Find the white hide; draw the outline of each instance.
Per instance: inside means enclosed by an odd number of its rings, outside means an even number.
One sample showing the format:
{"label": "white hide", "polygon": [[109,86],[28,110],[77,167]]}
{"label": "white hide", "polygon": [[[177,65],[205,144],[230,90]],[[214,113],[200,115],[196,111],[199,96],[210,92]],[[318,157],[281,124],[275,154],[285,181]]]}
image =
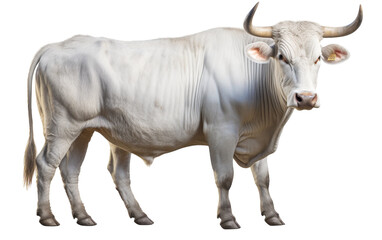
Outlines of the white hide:
{"label": "white hide", "polygon": [[[257,184],[261,191],[262,211],[268,224],[275,225],[284,224],[274,209],[268,190],[268,171],[266,160],[259,161],[276,150],[278,139],[284,125],[297,105],[294,97],[296,92],[303,91],[315,92],[319,63],[315,62],[321,54],[320,42],[322,33],[317,24],[305,22],[283,22],[274,27],[274,40],[256,38],[239,29],[215,29],[182,38],[132,42],[126,42],[86,36],[76,36],[63,42],[47,45],[38,52],[32,63],[28,80],[29,94],[28,98],[31,133],[25,156],[25,181],[28,185],[32,178],[35,164],[38,172],[38,214],[43,225],[59,225],[50,210],[49,199],[49,183],[59,165],[74,216],[82,226],[96,224],[86,212],[80,198],[77,184],[80,167],[86,152],[87,145],[94,130],[100,133],[111,142],[111,153],[109,169],[130,215],[139,224],[153,224],[141,209],[130,188],[129,165],[130,153],[138,155],[149,164],[159,155],[191,145],[208,145],[219,194],[218,214],[223,228],[240,228],[232,214],[228,196],[233,177],[233,157],[241,167],[251,167]],[[46,142],[36,161],[34,157],[33,127],[30,109],[32,76],[36,65],[36,91]],[[331,54],[331,48],[324,55]]]}

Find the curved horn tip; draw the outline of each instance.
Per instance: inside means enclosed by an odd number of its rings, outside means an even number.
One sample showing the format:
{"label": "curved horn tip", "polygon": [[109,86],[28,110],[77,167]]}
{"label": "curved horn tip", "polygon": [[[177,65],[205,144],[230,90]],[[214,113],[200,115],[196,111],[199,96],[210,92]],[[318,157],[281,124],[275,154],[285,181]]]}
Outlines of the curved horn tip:
{"label": "curved horn tip", "polygon": [[357,30],[360,26],[362,22],[363,18],[363,12],[362,5],[360,4],[358,13],[356,19],[350,24],[346,26],[342,27],[323,27],[323,37],[325,38],[342,37],[351,34]]}
{"label": "curved horn tip", "polygon": [[258,1],[255,5],[247,15],[243,24],[243,26],[246,32],[254,36],[262,37],[267,38],[271,38],[272,36],[272,27],[256,27],[252,26],[252,20],[259,4],[259,2]]}
{"label": "curved horn tip", "polygon": [[361,4],[360,3],[358,15],[360,16],[360,20],[362,21],[363,17],[363,9]]}
{"label": "curved horn tip", "polygon": [[260,2],[257,2],[253,8],[252,8],[251,12],[254,12],[252,13],[256,12],[257,9]]}
{"label": "curved horn tip", "polygon": [[257,8],[260,2],[257,2],[254,7],[255,8]]}
{"label": "curved horn tip", "polygon": [[250,30],[252,23],[252,19],[259,3],[259,1],[250,11],[247,15],[243,24],[244,29],[248,32],[250,32]]}

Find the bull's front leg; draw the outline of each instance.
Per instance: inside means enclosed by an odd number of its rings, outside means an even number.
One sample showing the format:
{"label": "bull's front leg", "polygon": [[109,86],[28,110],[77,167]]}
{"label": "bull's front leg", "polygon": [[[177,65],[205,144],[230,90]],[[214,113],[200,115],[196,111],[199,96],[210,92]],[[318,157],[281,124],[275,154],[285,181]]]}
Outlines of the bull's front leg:
{"label": "bull's front leg", "polygon": [[255,182],[258,188],[260,197],[261,207],[261,213],[265,218],[266,223],[273,226],[278,225],[284,225],[284,223],[281,219],[276,211],[271,197],[269,191],[269,174],[268,169],[267,158],[266,158],[259,161],[255,162],[255,164],[251,166],[251,168]]}
{"label": "bull's front leg", "polygon": [[233,155],[236,147],[237,141],[237,135],[230,132],[225,128],[215,128],[208,131],[207,135],[207,139],[209,147],[212,166],[219,195],[218,213],[217,217],[221,219],[221,227],[225,229],[236,229],[240,228],[240,227],[232,213],[231,206],[229,199],[229,190],[231,186],[233,179]]}

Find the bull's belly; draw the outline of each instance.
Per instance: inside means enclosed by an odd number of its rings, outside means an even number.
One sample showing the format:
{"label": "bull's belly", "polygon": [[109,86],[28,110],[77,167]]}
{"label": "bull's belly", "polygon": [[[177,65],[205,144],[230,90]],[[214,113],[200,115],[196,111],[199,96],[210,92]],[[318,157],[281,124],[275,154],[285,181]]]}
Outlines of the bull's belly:
{"label": "bull's belly", "polygon": [[122,131],[119,129],[99,129],[99,131],[108,141],[117,146],[140,157],[148,162],[152,162],[154,158],[166,153],[174,151],[187,146],[198,144],[198,142],[192,136],[188,135],[188,136],[178,131],[175,135],[171,136],[171,132],[163,133],[151,132],[152,135],[148,135],[151,133],[146,133],[138,136],[132,131]]}
{"label": "bull's belly", "polygon": [[206,144],[200,127],[198,122],[188,124],[186,128],[182,122],[169,117],[157,118],[144,118],[137,120],[122,114],[113,116],[109,116],[106,121],[104,117],[99,127],[94,128],[100,133],[110,142],[117,146],[142,158],[147,164],[151,164],[154,158],[166,153],[171,152],[184,147],[199,144]]}

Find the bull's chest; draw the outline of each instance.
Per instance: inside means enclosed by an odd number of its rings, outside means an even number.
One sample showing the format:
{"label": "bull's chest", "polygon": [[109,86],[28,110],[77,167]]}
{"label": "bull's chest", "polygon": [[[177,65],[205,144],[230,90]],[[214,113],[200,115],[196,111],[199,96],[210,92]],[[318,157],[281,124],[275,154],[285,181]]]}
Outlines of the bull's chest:
{"label": "bull's chest", "polygon": [[[279,138],[282,130],[285,124],[288,120],[293,110],[288,110],[283,117],[271,124],[266,127],[252,130],[250,129],[243,129],[243,133],[240,137],[234,153],[234,158],[239,165],[243,167],[249,167],[257,161],[262,159],[266,157],[270,154],[276,151],[278,143]],[[251,124],[247,127],[251,129]]]}
{"label": "bull's chest", "polygon": [[260,160],[268,155],[273,152],[275,148],[273,139],[275,138],[275,129],[267,129],[267,130],[254,134],[242,136],[239,141],[235,150],[234,157],[238,164],[245,167],[249,166],[256,159]]}

